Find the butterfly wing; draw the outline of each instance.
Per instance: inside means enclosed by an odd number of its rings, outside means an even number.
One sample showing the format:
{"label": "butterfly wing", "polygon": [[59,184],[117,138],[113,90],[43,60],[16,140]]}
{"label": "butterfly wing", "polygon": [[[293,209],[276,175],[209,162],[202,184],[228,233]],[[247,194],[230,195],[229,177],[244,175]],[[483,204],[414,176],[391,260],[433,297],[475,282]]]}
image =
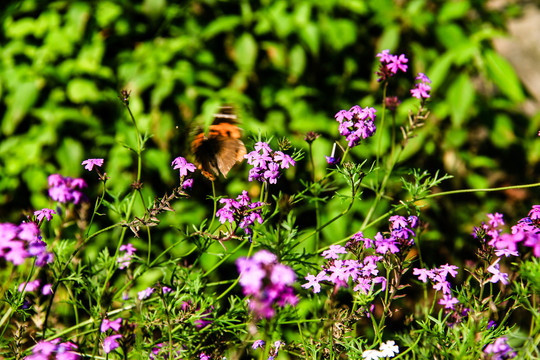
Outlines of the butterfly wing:
{"label": "butterfly wing", "polygon": [[213,122],[209,129],[209,133],[207,137],[202,132],[197,135],[192,143],[192,150],[195,156],[195,160],[203,175],[213,181],[221,172],[225,178],[232,167],[238,162],[243,160],[246,153],[246,149],[241,139],[241,131],[237,125],[237,118],[231,107],[223,107],[220,113],[216,114]]}

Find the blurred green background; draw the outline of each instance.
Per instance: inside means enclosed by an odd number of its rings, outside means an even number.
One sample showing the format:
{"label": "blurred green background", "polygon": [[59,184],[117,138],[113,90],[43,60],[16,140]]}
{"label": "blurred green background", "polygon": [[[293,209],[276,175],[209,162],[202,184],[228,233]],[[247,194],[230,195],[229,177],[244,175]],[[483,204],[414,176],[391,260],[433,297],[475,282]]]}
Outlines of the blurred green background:
{"label": "blurred green background", "polygon": [[[100,192],[96,174],[85,171],[80,163],[86,158],[104,158],[110,191],[120,199],[129,192],[136,172],[135,156],[125,146],[136,147],[136,133],[118,94],[123,88],[131,91],[130,105],[141,131],[151,136],[144,151],[142,182],[149,201],[178,185],[178,174],[169,165],[176,156],[190,157],[189,140],[195,125],[207,122],[217,105],[227,103],[238,106],[249,152],[258,132],[277,138],[288,137],[295,148],[307,150],[304,135],[310,129],[323,135],[313,144],[317,177],[325,174],[325,158],[339,134],[333,114],[356,104],[380,108],[382,92],[375,75],[378,63],[375,55],[383,49],[409,57],[409,72],[391,85],[388,93],[402,98],[397,126],[407,123],[407,112],[419,103],[408,94],[417,72],[424,72],[432,79],[431,115],[415,139],[409,141],[391,193],[399,194],[399,176],[405,176],[410,168],[447,172],[455,177],[442,185],[440,191],[471,187],[480,188],[538,182],[540,117],[523,113],[521,106],[528,96],[510,63],[494,49],[492,40],[505,35],[508,20],[523,15],[523,6],[510,1],[495,9],[483,0],[453,1],[327,0],[269,1],[225,0],[179,1],[154,0],[56,1],[24,0],[3,2],[1,6],[0,97],[0,221],[20,222],[24,211],[54,206],[47,197],[47,176],[54,173],[87,179],[91,200]],[[538,189],[444,197],[428,202],[423,215],[431,232],[425,237],[450,257],[466,251],[473,225],[478,225],[488,212],[501,212],[514,221],[526,215],[531,205],[538,202]],[[211,203],[205,199],[212,189],[206,180],[197,176],[193,198],[174,203],[176,212],[163,217],[162,225],[180,227],[200,223],[211,211]],[[245,187],[256,195],[255,186],[247,182],[248,164],[243,164],[217,183],[218,194],[234,198]],[[353,210],[355,221],[337,222],[325,231],[327,242],[355,233],[370,202],[363,202]],[[281,181],[281,190],[292,194],[299,189],[299,179],[308,180],[309,163],[306,158]],[[373,159],[375,140],[355,148],[351,155],[353,160]],[[299,224],[308,229],[313,204],[300,204]],[[332,200],[337,205],[322,216],[328,220],[344,206],[339,200]],[[174,235],[163,235],[164,246],[173,242]],[[144,210],[140,207],[133,213],[140,216]]]}

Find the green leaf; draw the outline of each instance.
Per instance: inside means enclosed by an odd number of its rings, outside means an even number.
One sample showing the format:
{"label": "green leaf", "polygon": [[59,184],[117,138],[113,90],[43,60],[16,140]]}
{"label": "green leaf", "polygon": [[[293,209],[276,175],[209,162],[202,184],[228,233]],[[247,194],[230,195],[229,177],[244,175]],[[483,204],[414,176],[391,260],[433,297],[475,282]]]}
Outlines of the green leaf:
{"label": "green leaf", "polygon": [[239,69],[245,72],[252,72],[257,56],[258,47],[256,42],[251,34],[246,32],[241,35],[238,39],[235,44],[234,51],[234,59]]}
{"label": "green leaf", "polygon": [[299,35],[300,37],[305,43],[313,55],[317,56],[319,54],[320,44],[320,36],[319,27],[315,24],[309,23],[300,28]]}
{"label": "green leaf", "polygon": [[75,78],[70,81],[67,86],[67,95],[69,99],[73,102],[78,104],[86,102],[97,102],[100,98],[100,94],[95,82],[85,79],[79,78]]}
{"label": "green leaf", "polygon": [[486,50],[484,54],[485,61],[488,73],[490,77],[498,87],[501,92],[503,93],[516,103],[521,103],[526,99],[520,81],[511,64],[505,59],[494,51],[492,50]]}
{"label": "green leaf", "polygon": [[437,20],[441,23],[447,22],[455,19],[459,19],[464,17],[470,9],[470,1],[448,1],[443,5],[437,15]]}
{"label": "green leaf", "polygon": [[461,127],[465,123],[465,119],[471,114],[475,96],[475,91],[472,82],[467,74],[462,73],[457,78],[450,86],[447,95],[447,100],[450,104],[450,111],[452,123],[456,127]]}
{"label": "green leaf", "polygon": [[15,92],[6,99],[6,104],[9,106],[2,120],[2,133],[6,135],[11,135],[36,101],[39,93],[38,85],[37,81],[27,81],[16,86]]}
{"label": "green leaf", "polygon": [[296,44],[292,49],[289,55],[289,72],[294,78],[298,78],[304,72],[306,64],[306,55],[302,46]]}
{"label": "green leaf", "polygon": [[90,154],[85,152],[80,142],[70,137],[67,137],[63,139],[61,144],[56,153],[56,157],[61,167],[61,173],[65,176],[75,176],[80,173],[82,168],[81,164],[84,158],[90,158]]}
{"label": "green leaf", "polygon": [[206,26],[201,36],[205,39],[210,39],[219,34],[225,32],[232,32],[236,26],[240,25],[242,21],[241,16],[222,16],[211,22],[208,26]]}
{"label": "green leaf", "polygon": [[514,132],[513,123],[511,119],[508,115],[504,114],[497,114],[495,117],[495,123],[493,129],[490,133],[491,141],[499,148],[507,148],[516,141],[516,137]]}

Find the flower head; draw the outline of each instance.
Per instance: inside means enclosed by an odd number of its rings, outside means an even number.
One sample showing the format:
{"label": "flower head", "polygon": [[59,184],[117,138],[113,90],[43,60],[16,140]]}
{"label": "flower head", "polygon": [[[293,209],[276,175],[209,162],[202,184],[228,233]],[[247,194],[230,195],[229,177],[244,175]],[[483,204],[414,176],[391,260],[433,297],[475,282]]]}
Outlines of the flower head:
{"label": "flower head", "polygon": [[88,159],[84,161],[83,160],[82,165],[85,165],[85,169],[89,171],[92,171],[94,166],[100,167],[103,165],[104,161],[104,159]]}
{"label": "flower head", "polygon": [[49,196],[54,200],[62,203],[66,203],[71,202],[75,204],[79,204],[81,202],[86,202],[87,200],[86,196],[79,190],[87,186],[84,180],[80,178],[76,178],[64,177],[58,174],[53,174],[48,177],[49,189]]}
{"label": "flower head", "polygon": [[196,169],[195,165],[191,163],[188,163],[186,159],[182,157],[178,157],[173,160],[171,167],[172,165],[174,170],[178,169],[180,174],[180,178],[185,176],[190,172],[194,172]]}
{"label": "flower head", "polygon": [[291,166],[295,166],[295,161],[291,156],[280,151],[273,151],[266,142],[257,142],[254,147],[254,150],[244,156],[247,160],[248,163],[254,167],[249,171],[249,181],[254,181],[254,180],[276,184],[281,174],[281,169],[287,169]]}
{"label": "flower head", "polygon": [[354,147],[360,144],[361,141],[370,137],[375,133],[376,127],[374,124],[376,109],[370,107],[362,108],[356,104],[348,111],[344,110],[340,110],[335,116],[336,121],[339,123],[339,131],[342,136],[345,136],[350,148]]}
{"label": "flower head", "polygon": [[254,315],[260,318],[270,318],[274,316],[275,312],[275,306],[283,307],[289,304],[294,306],[298,301],[297,297],[294,295],[292,285],[295,280],[296,275],[291,268],[278,262],[276,256],[267,250],[261,250],[251,258],[239,258],[236,263],[240,276],[239,282],[243,289],[244,295],[250,296],[249,306]]}

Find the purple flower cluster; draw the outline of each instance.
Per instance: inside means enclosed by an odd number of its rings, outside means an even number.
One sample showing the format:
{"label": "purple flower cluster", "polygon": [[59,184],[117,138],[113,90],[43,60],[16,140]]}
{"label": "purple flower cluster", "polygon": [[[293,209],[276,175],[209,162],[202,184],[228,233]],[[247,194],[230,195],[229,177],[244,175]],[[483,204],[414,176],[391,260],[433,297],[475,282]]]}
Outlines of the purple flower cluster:
{"label": "purple flower cluster", "polygon": [[387,282],[386,278],[378,276],[379,272],[377,268],[378,262],[383,258],[380,256],[366,256],[362,261],[352,259],[340,260],[339,255],[348,253],[347,249],[340,245],[331,245],[330,248],[322,253],[323,257],[328,260],[322,267],[322,271],[315,276],[308,273],[305,279],[309,282],[301,286],[307,289],[313,287],[313,293],[319,293],[321,289],[321,281],[327,281],[333,283],[336,288],[348,286],[351,279],[354,286],[354,291],[359,291],[366,295],[372,290],[374,285],[380,283],[384,291]]}
{"label": "purple flower cluster", "polygon": [[188,190],[192,188],[193,184],[193,179],[183,179],[187,176],[189,172],[193,172],[196,170],[196,166],[193,164],[188,162],[184,157],[178,157],[173,160],[172,165],[174,170],[178,169],[181,181],[181,186],[184,190]]}
{"label": "purple flower cluster", "polygon": [[[19,293],[20,292],[35,292],[40,289],[41,283],[42,282],[38,279],[35,280],[21,283],[18,288]],[[45,284],[41,289],[41,293],[46,296],[51,295],[52,293],[52,285],[50,284]]]}
{"label": "purple flower cluster", "polygon": [[446,279],[447,275],[456,276],[458,267],[454,265],[445,264],[439,268],[435,268],[430,270],[421,268],[413,268],[413,275],[417,275],[419,280],[427,284],[428,279],[433,282],[433,289],[437,291],[441,291],[443,295],[443,298],[439,300],[439,304],[444,305],[446,309],[454,309],[455,304],[459,303],[459,300],[451,295],[451,284]]}
{"label": "purple flower cluster", "polygon": [[[103,342],[103,348],[104,352],[108,354],[112,351],[120,346],[117,340],[123,337],[121,334],[113,334],[106,337]],[[103,319],[102,324],[101,322],[100,331],[105,334],[108,330],[112,330],[113,332],[117,332],[120,330],[122,323],[122,317],[115,320]]]}
{"label": "purple flower cluster", "polygon": [[521,245],[532,249],[534,256],[540,257],[540,205],[534,205],[528,215],[528,216],[519,220],[517,224],[511,227],[511,233],[502,233],[501,227],[504,223],[503,217],[500,213],[492,214],[488,214],[489,221],[488,224],[482,224],[481,228],[475,228],[475,238],[480,231],[484,233],[488,244],[495,249],[495,255],[500,257],[519,256],[518,246]]}
{"label": "purple flower cluster", "polygon": [[417,98],[420,99],[426,99],[430,97],[429,93],[431,89],[430,85],[431,81],[424,73],[419,73],[415,80],[419,80],[419,82],[415,84],[414,88],[410,90],[412,96]]}
{"label": "purple flower cluster", "polygon": [[134,254],[135,254],[136,250],[137,250],[132,244],[128,243],[129,244],[124,244],[120,246],[119,251],[122,252],[117,259],[117,261],[119,264],[119,269],[123,269],[127,268],[130,264]]}
{"label": "purple flower cluster", "polygon": [[240,275],[239,282],[242,287],[245,296],[250,296],[249,307],[253,314],[258,318],[272,318],[275,314],[274,304],[283,307],[288,304],[295,306],[298,302],[298,298],[294,295],[292,285],[296,278],[295,272],[289,267],[278,262],[276,255],[266,250],[261,250],[255,254],[250,258],[241,258],[237,259],[236,264]]}
{"label": "purple flower cluster", "polygon": [[264,142],[257,142],[254,146],[254,150],[244,156],[247,160],[248,163],[254,167],[249,171],[249,181],[257,180],[263,182],[268,182],[271,184],[276,184],[279,177],[281,176],[280,169],[287,169],[291,166],[295,166],[295,160],[290,156],[280,151],[275,151],[271,149],[268,143]]}
{"label": "purple flower cluster", "polygon": [[335,118],[339,125],[339,131],[342,136],[345,136],[349,147],[352,148],[360,144],[361,140],[371,137],[375,133],[376,129],[374,122],[376,109],[371,107],[367,107],[363,109],[358,105],[354,105],[349,111],[341,110],[335,114]]}
{"label": "purple flower cluster", "polygon": [[32,350],[32,354],[25,357],[25,360],[46,360],[50,359],[63,360],[76,360],[80,358],[79,354],[73,351],[77,349],[77,347],[74,343],[68,342],[62,343],[59,339],[55,339],[51,341],[41,341],[36,344]]}
{"label": "purple flower cluster", "polygon": [[[285,343],[279,340],[278,340],[273,343],[273,344],[270,350],[269,351],[269,356],[267,360],[274,360],[278,355],[280,349],[286,345]],[[265,340],[256,340],[252,345],[252,349],[255,350],[258,348],[264,348],[265,344]]]}
{"label": "purple flower cluster", "polygon": [[[367,295],[376,284],[381,284],[383,290],[386,289],[387,281],[385,277],[379,276],[378,265],[385,255],[397,253],[406,248],[413,245],[415,233],[412,229],[418,226],[418,220],[416,216],[405,217],[396,215],[389,218],[390,228],[390,236],[384,237],[380,232],[375,235],[374,239],[365,238],[362,232],[355,233],[345,247],[338,245],[332,245],[321,254],[328,262],[322,266],[322,271],[315,275],[308,274],[305,278],[309,282],[301,286],[305,288],[313,287],[314,294],[321,291],[321,282],[328,281],[338,288],[346,286],[352,281],[353,289]],[[343,261],[339,259],[340,255],[354,253],[357,248],[368,249],[372,247],[377,255],[367,255],[361,260],[348,259]]]}
{"label": "purple flower cluster", "polygon": [[0,257],[11,262],[15,265],[21,265],[27,257],[36,257],[36,265],[41,267],[53,261],[53,254],[46,250],[47,245],[41,238],[41,234],[37,225],[33,222],[24,222],[17,226],[10,223],[0,223]]}
{"label": "purple flower cluster", "polygon": [[64,177],[59,174],[53,174],[48,177],[49,192],[49,196],[54,200],[62,203],[66,203],[70,202],[76,204],[87,201],[87,197],[80,190],[87,187],[86,182],[81,178]]}
{"label": "purple flower cluster", "polygon": [[261,214],[262,212],[261,207],[265,204],[261,202],[252,202],[246,190],[244,190],[236,199],[220,199],[220,203],[225,205],[216,212],[216,216],[223,225],[226,222],[232,223],[236,222],[240,228],[244,230],[246,234],[252,235],[252,231],[250,227],[257,221],[261,225],[263,221]]}
{"label": "purple flower cluster", "polygon": [[402,72],[406,72],[408,67],[406,64],[408,60],[404,54],[396,55],[390,54],[388,49],[386,49],[376,55],[383,66],[384,65],[389,69],[392,74],[396,74],[400,69]]}
{"label": "purple flower cluster", "polygon": [[408,67],[406,64],[408,60],[404,54],[398,55],[389,54],[389,50],[384,50],[376,55],[378,57],[381,64],[379,69],[377,72],[379,82],[384,81],[393,76],[400,70],[403,72],[406,72]]}
{"label": "purple flower cluster", "polygon": [[406,219],[404,216],[394,215],[389,218],[390,230],[388,237],[379,232],[375,235],[373,239],[365,238],[364,237],[362,232],[358,232],[351,237],[351,242],[347,243],[348,248],[354,245],[354,244],[363,243],[363,248],[374,248],[376,253],[381,254],[385,254],[390,253],[394,254],[399,252],[404,248],[414,245],[414,240],[415,232],[412,230],[418,226],[418,218],[415,216],[410,216]]}
{"label": "purple flower cluster", "polygon": [[496,339],[493,343],[486,346],[484,350],[484,353],[489,355],[489,359],[498,360],[509,359],[513,358],[517,356],[516,352],[509,346],[507,342],[507,338],[504,336]]}

